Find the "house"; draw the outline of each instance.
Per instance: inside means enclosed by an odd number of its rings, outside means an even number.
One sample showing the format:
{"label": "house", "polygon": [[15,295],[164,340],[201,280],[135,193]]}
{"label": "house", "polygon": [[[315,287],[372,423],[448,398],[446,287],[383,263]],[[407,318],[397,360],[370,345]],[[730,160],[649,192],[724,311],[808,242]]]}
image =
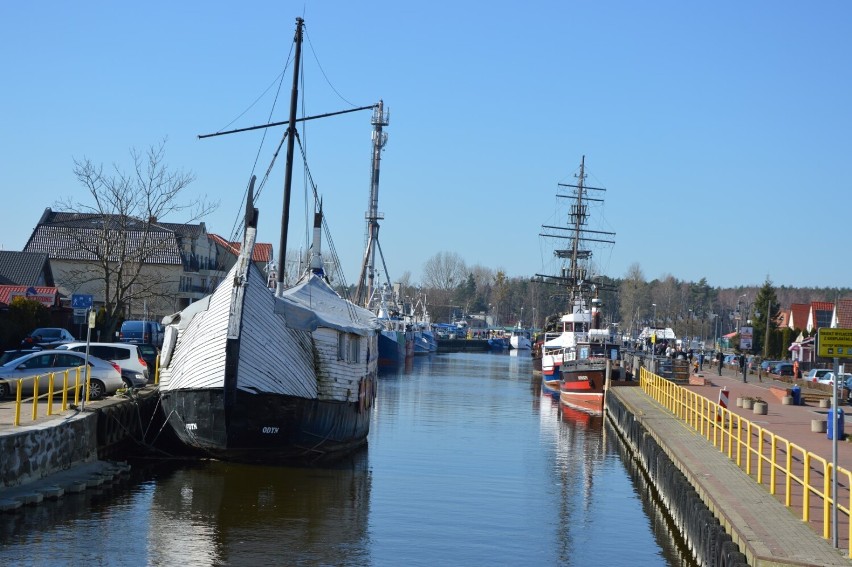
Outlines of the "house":
{"label": "house", "polygon": [[36,253],[9,251],[0,251],[0,309],[6,309],[13,298],[20,296],[40,302],[49,308],[60,308],[60,293],[54,285],[53,275],[48,255],[43,253]]}
{"label": "house", "polygon": [[852,298],[846,298],[844,299],[840,299],[835,305],[831,326],[835,328],[852,329]]}
{"label": "house", "polygon": [[810,304],[792,303],[788,312],[789,314],[787,321],[787,327],[794,330],[798,329],[802,330],[806,328],[809,318],[810,308]]}
{"label": "house", "polygon": [[[152,218],[145,221],[120,215],[59,212],[46,208],[24,249],[24,253],[39,254],[48,259],[52,278],[61,295],[62,305],[69,306],[72,294],[92,294],[95,307],[105,304],[104,290],[105,282],[104,267],[99,265],[99,258],[107,258],[111,273],[110,286],[118,285],[124,281],[123,268],[129,276],[139,267],[139,276],[126,295],[128,304],[126,318],[156,320],[181,310],[212,292],[236,260],[240,246],[207,232],[205,223],[164,223]],[[271,244],[256,243],[254,252],[255,260],[264,271],[272,257]]]}
{"label": "house", "polygon": [[810,304],[807,322],[805,329],[812,335],[820,328],[827,327],[831,327],[834,315],[834,304],[829,302],[821,302],[815,301]]}

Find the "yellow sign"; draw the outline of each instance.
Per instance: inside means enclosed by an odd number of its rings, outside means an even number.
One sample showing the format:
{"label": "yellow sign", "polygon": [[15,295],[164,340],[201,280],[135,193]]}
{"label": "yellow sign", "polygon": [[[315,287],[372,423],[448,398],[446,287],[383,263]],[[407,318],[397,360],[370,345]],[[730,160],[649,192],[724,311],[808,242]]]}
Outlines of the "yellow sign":
{"label": "yellow sign", "polygon": [[824,328],[819,328],[817,334],[817,354],[820,357],[833,358],[852,358],[852,329]]}
{"label": "yellow sign", "polygon": [[656,333],[653,333],[651,336],[651,340],[652,344],[655,344],[656,342]]}

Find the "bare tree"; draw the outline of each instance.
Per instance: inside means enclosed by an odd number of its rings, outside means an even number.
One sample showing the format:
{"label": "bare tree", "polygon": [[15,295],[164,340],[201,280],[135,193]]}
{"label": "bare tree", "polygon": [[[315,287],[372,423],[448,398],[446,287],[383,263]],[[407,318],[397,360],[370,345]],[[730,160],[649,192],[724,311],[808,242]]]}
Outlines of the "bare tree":
{"label": "bare tree", "polygon": [[633,263],[629,267],[619,287],[622,329],[625,333],[642,326],[639,321],[647,321],[651,319],[651,304],[648,287],[639,263]]}
{"label": "bare tree", "polygon": [[440,252],[427,260],[423,267],[423,284],[432,288],[445,291],[449,291],[454,289],[465,281],[467,274],[467,269],[464,261],[461,256],[454,252]]}
{"label": "bare tree", "polygon": [[75,160],[74,174],[88,192],[94,204],[75,201],[70,198],[58,203],[58,208],[67,212],[76,213],[87,220],[87,227],[66,231],[83,255],[91,260],[88,265],[69,275],[78,285],[88,282],[100,282],[104,291],[104,333],[112,337],[130,301],[161,296],[167,288],[161,274],[152,266],[163,256],[179,254],[173,232],[157,225],[157,221],[171,215],[180,214],[184,223],[193,223],[215,210],[218,204],[209,204],[200,198],[182,204],[177,200],[195,178],[193,174],[170,170],[164,162],[165,140],[143,152],[130,149],[133,167],[128,174],[113,163],[112,172],[105,172],[102,165],[96,165],[88,159]]}

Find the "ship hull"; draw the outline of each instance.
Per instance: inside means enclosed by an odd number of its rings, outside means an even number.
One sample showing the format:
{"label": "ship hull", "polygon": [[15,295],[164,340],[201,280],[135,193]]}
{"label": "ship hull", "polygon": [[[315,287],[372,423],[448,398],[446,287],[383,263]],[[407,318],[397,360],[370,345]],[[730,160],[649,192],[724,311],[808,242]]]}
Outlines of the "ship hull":
{"label": "ship hull", "polygon": [[226,400],[224,389],[170,391],[162,395],[163,408],[175,433],[185,446],[204,455],[221,460],[270,463],[300,461],[318,461],[348,453],[366,444],[369,427],[370,412],[359,403],[324,401],[271,394],[252,394],[238,391],[232,401]]}

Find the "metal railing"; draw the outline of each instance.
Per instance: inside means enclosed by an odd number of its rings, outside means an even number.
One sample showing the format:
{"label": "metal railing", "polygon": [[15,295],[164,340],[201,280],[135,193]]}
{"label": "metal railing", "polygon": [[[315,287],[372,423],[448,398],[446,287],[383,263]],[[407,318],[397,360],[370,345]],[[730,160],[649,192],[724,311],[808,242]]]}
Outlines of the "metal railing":
{"label": "metal railing", "polygon": [[[54,398],[57,393],[54,388],[56,372],[43,375],[37,375],[33,378],[32,397],[23,398],[25,377],[10,382],[16,383],[13,425],[20,426],[22,411],[27,403],[32,405],[31,416],[31,421],[36,421],[39,416],[39,402],[46,399],[46,416],[54,415]],[[69,401],[68,397],[69,391],[73,391],[73,404],[78,405],[85,390],[85,402],[89,402],[89,389],[86,387],[90,378],[87,374],[86,380],[81,381],[81,366],[73,370],[67,369],[58,374],[63,374],[62,387],[60,391],[62,395],[58,411],[63,412],[69,408]],[[46,393],[39,395],[39,383],[42,378],[48,378],[48,389]],[[69,386],[69,372],[74,374],[73,386]]]}
{"label": "metal railing", "polygon": [[[819,523],[819,518],[812,518],[811,511],[821,511],[822,538],[833,540],[832,520],[834,501],[831,488],[834,469],[832,462],[803,448],[736,414],[700,394],[675,384],[642,368],[640,374],[640,385],[645,392],[724,453],[743,471],[759,484],[767,486],[770,493],[781,501],[803,521]],[[845,517],[847,525],[847,556],[852,552],[852,522],[849,517],[852,506],[852,472],[837,466],[837,512]],[[838,518],[838,533],[842,523]],[[793,494],[801,496],[794,499]]]}

